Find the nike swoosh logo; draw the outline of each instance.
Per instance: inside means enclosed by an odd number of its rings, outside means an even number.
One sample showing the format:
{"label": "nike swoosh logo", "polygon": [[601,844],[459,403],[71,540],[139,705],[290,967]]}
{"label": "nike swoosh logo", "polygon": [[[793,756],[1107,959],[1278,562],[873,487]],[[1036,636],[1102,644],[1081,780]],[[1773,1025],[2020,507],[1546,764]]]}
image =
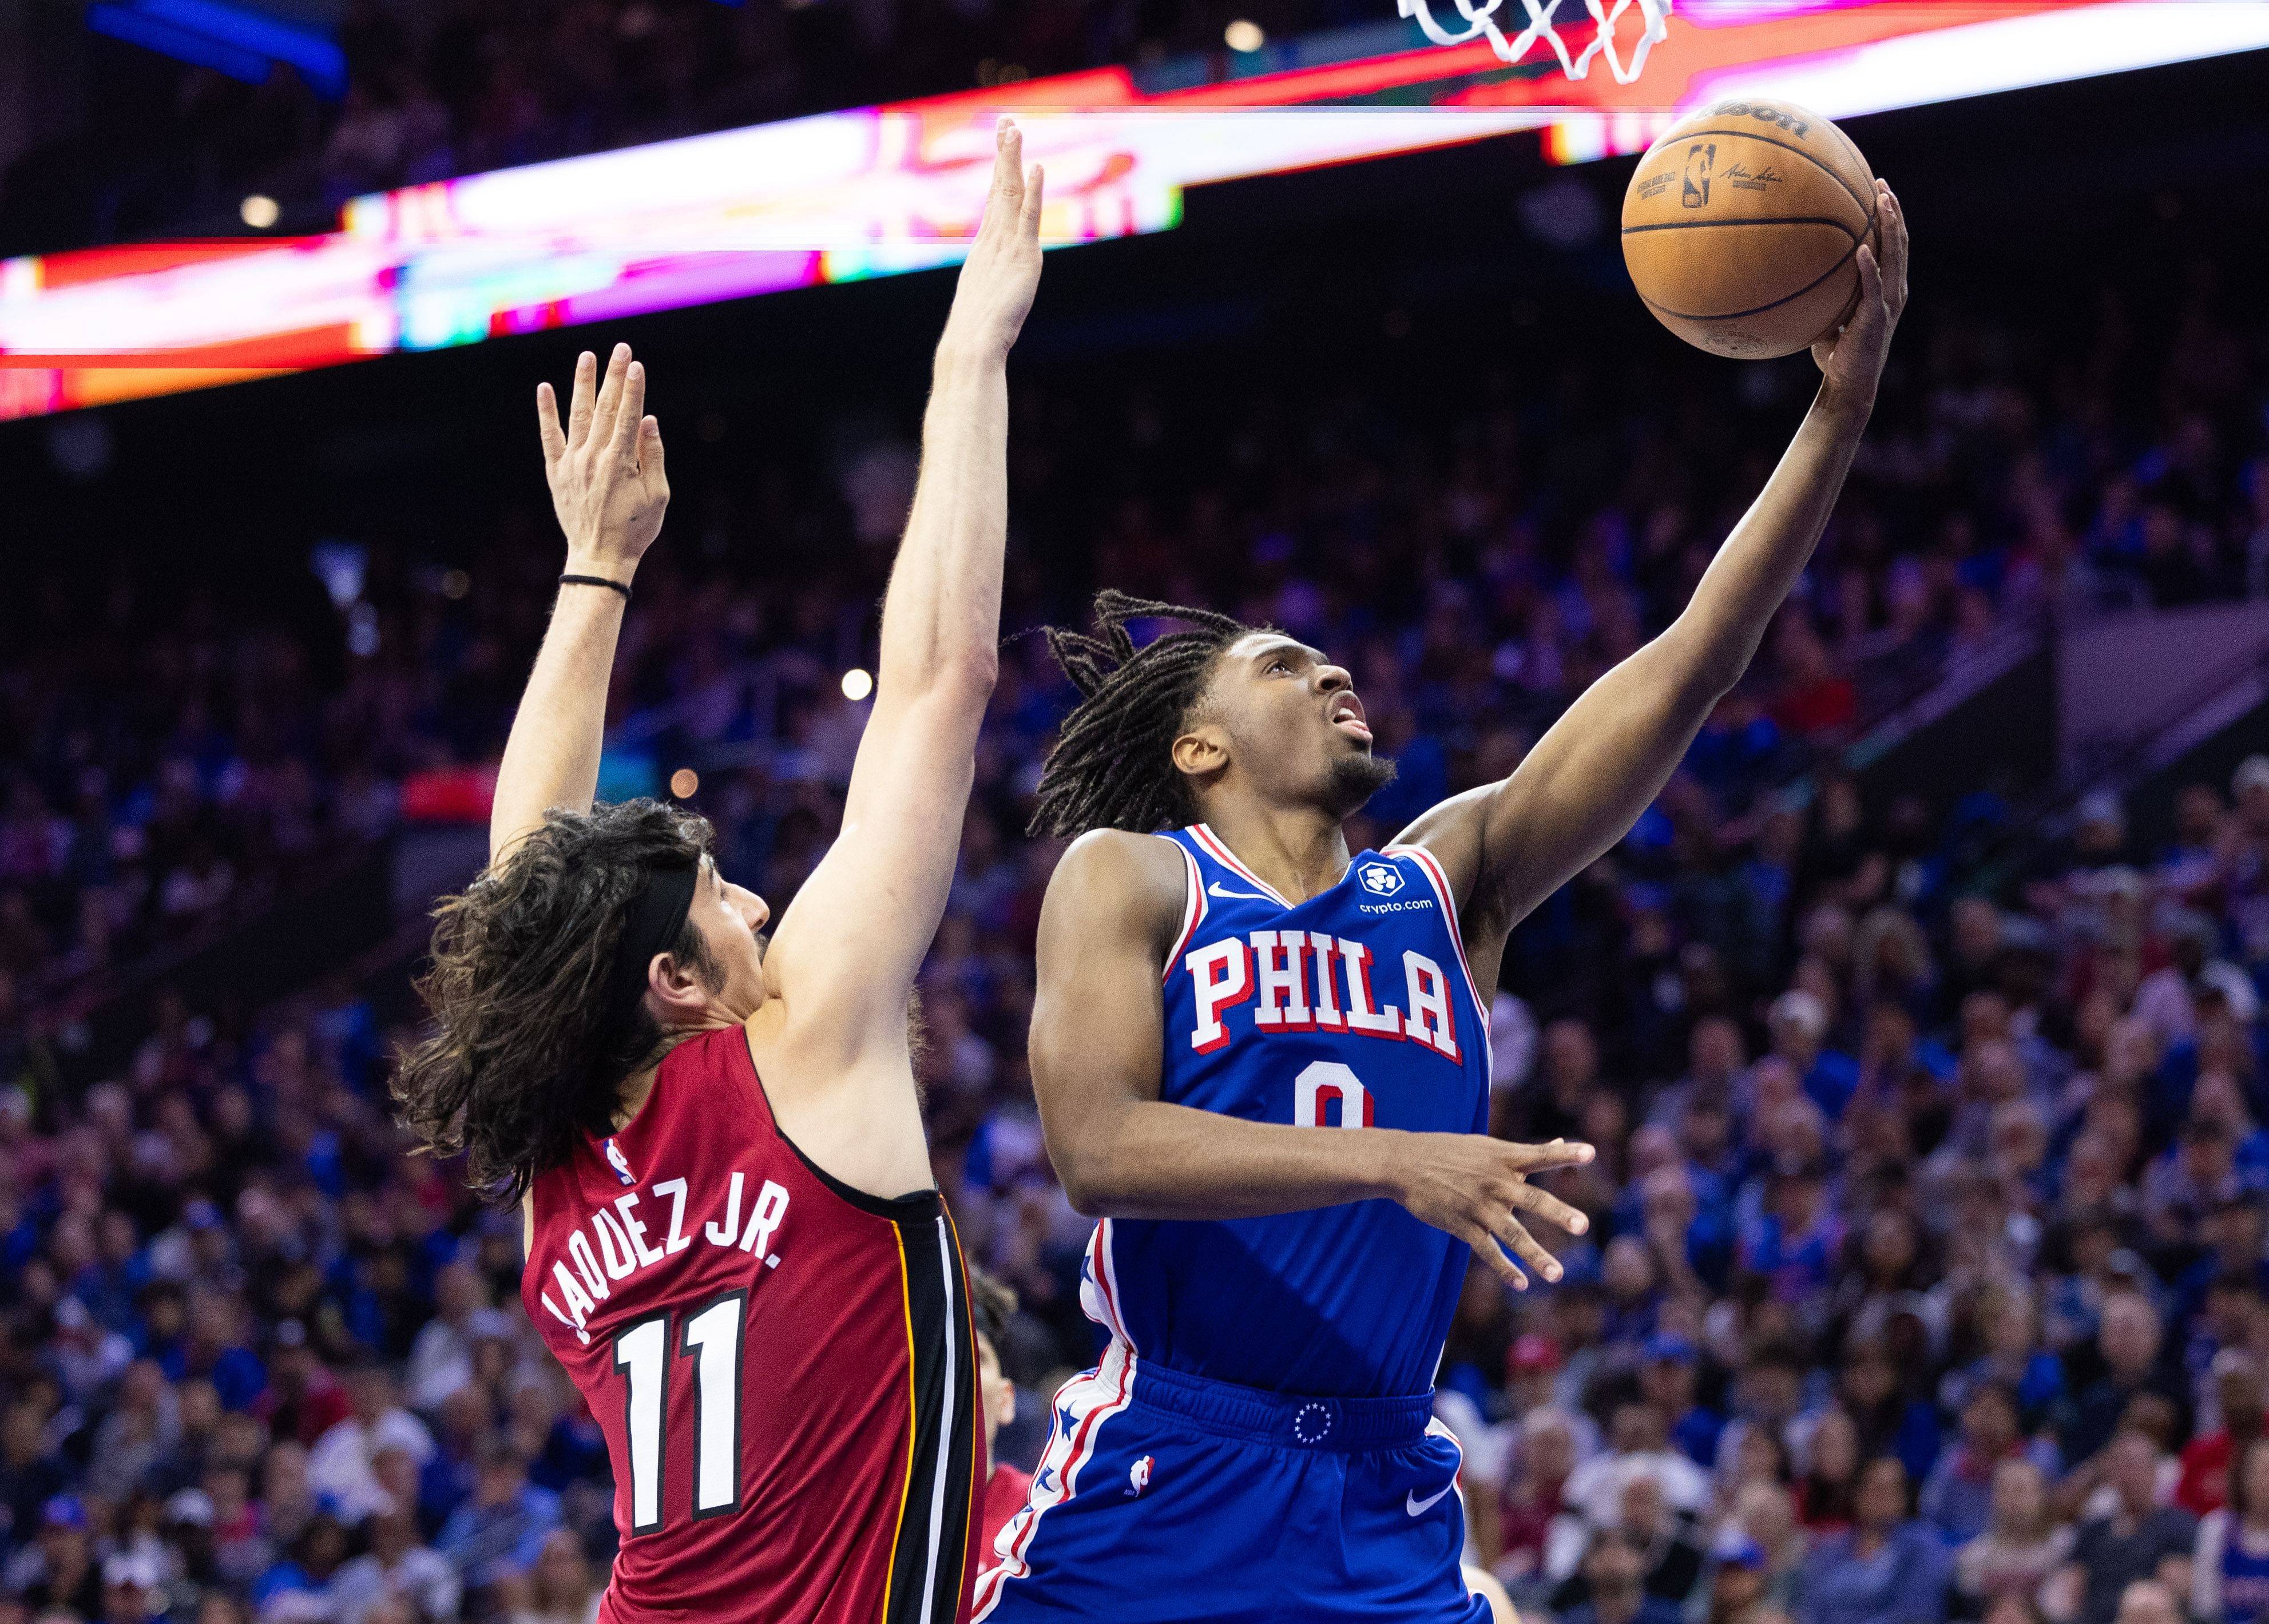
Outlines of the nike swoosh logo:
{"label": "nike swoosh logo", "polygon": [[1415,1496],[1415,1491],[1411,1491],[1407,1496],[1406,1510],[1409,1517],[1415,1517],[1423,1514],[1452,1492],[1455,1486],[1454,1479],[1451,1483],[1430,1496],[1422,1501]]}
{"label": "nike swoosh logo", "polygon": [[1230,899],[1247,899],[1266,901],[1269,899],[1259,894],[1231,891],[1223,889],[1217,881],[1208,886],[1208,894],[1218,898]]}

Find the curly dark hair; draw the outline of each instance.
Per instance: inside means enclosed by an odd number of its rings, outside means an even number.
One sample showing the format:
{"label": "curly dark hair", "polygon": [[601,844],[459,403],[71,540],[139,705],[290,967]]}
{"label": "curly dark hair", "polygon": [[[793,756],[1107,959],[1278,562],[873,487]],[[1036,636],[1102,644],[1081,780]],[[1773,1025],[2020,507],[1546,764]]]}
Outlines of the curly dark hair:
{"label": "curly dark hair", "polygon": [[[575,812],[558,809],[461,893],[436,905],[431,971],[416,984],[433,1016],[436,1030],[403,1056],[393,1089],[401,1120],[436,1155],[465,1154],[471,1185],[501,1202],[518,1202],[541,1172],[566,1160],[580,1134],[602,1137],[613,1132],[624,1081],[653,1060],[665,1034],[644,1007],[610,1020],[603,995],[631,906],[655,867],[677,867],[710,853],[714,835],[706,819],[647,798]],[[713,988],[722,985],[722,972],[690,920],[669,953]]]}
{"label": "curly dark hair", "polygon": [[[1066,718],[1044,765],[1030,830],[1034,836],[1075,836],[1098,827],[1147,834],[1197,821],[1194,801],[1186,779],[1171,761],[1171,745],[1201,698],[1220,653],[1253,628],[1215,611],[1143,600],[1108,588],[1095,596],[1094,611],[1101,639],[1053,626],[1045,629],[1050,652],[1083,697]],[[1136,648],[1126,623],[1137,618],[1170,619],[1188,626]]]}

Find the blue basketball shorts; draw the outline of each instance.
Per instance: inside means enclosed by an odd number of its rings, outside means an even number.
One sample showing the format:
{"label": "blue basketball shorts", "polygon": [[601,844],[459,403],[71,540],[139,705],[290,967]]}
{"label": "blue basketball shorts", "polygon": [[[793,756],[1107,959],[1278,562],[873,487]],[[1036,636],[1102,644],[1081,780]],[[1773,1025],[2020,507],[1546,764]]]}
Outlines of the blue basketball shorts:
{"label": "blue basketball shorts", "polygon": [[1488,1603],[1468,1593],[1460,1568],[1466,1528],[1455,1481],[1461,1458],[1455,1441],[1430,1418],[1430,1397],[1339,1399],[1278,1395],[1145,1365],[1124,1340],[1113,1340],[1097,1367],[1068,1382],[1056,1396],[1050,1436],[1026,1505],[1003,1528],[976,1584],[972,1620],[994,1624],[1064,1620],[1141,1620],[1144,1624],[1259,1624],[1264,1620],[1395,1620],[1397,1624],[1489,1624]]}

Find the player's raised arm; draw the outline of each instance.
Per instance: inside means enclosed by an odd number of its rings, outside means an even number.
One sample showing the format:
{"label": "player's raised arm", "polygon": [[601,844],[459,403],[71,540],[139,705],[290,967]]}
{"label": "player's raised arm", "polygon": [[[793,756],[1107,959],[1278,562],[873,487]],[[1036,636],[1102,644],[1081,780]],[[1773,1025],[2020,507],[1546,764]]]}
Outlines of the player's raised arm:
{"label": "player's raised arm", "polygon": [[1823,376],[1818,396],[1778,469],[1705,572],[1687,608],[1662,634],[1592,684],[1506,780],[1456,797],[1423,816],[1401,838],[1429,848],[1443,861],[1463,899],[1469,941],[1502,933],[1624,836],[1665,784],[1716,703],[1739,681],[1812,553],[1840,491],[1872,409],[1891,336],[1907,301],[1908,236],[1903,212],[1888,187],[1878,181],[1883,258],[1859,248],[1860,299],[1855,314],[1838,336],[1814,346]]}
{"label": "player's raised arm", "polygon": [[617,641],[637,565],[659,532],[669,497],[658,424],[644,413],[645,374],[626,345],[617,344],[601,383],[595,355],[579,357],[567,423],[561,424],[551,385],[537,386],[539,431],[555,512],[568,543],[565,579],[508,738],[492,805],[490,853],[491,862],[512,843],[541,825],[547,808],[588,811],[595,795],[604,728],[606,698]]}
{"label": "player's raised arm", "polygon": [[1160,970],[1184,909],[1184,866],[1174,846],[1149,837],[1102,830],[1076,841],[1060,864],[1047,890],[1038,937],[1038,978],[1030,1055],[1050,1157],[1073,1205],[1087,1215],[1176,1220],[1219,1220],[1270,1215],[1378,1198],[1395,1200],[1423,1221],[1461,1238],[1516,1288],[1527,1284],[1515,1257],[1551,1281],[1562,1271],[1516,1215],[1529,1212],[1578,1234],[1586,1227],[1583,1215],[1526,1180],[1527,1173],[1590,1160],[1589,1147],[1515,1145],[1478,1135],[1366,1129],[1332,1131],[1246,1120],[1160,1100],[1164,1032]]}
{"label": "player's raised arm", "polygon": [[955,865],[979,725],[997,675],[999,609],[1007,519],[1007,357],[1031,303],[1039,274],[1040,171],[1024,172],[1021,133],[1002,121],[991,192],[936,354],[934,383],[924,421],[921,467],[909,520],[884,602],[875,704],[856,757],[839,836],[779,926],[769,960],[796,1030],[855,1052],[875,1037],[904,1043],[907,989],[940,919]]}

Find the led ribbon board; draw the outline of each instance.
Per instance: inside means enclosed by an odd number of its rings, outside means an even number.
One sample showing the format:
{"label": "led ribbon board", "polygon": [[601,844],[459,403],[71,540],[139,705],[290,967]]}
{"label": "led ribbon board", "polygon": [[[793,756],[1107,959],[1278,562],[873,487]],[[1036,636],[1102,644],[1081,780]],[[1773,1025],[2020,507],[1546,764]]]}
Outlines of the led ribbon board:
{"label": "led ribbon board", "polygon": [[1147,92],[1123,67],[891,106],[861,108],[457,179],[354,200],[334,232],[314,238],[159,244],[0,261],[0,417],[23,417],[349,360],[950,263],[959,259],[987,190],[994,117],[1013,109],[1025,126],[1028,155],[1049,170],[1042,234],[1053,245],[1099,240],[1172,227],[1186,188],[1537,129],[1556,162],[1638,151],[1688,110],[1727,94],[1788,98],[1839,117],[2269,46],[2269,0],[2080,4],[2025,0],[1679,0],[1640,77],[1627,85],[1601,71],[1571,81],[1548,53],[1508,64],[1487,39],[1329,61],[1260,58],[1266,70]]}

